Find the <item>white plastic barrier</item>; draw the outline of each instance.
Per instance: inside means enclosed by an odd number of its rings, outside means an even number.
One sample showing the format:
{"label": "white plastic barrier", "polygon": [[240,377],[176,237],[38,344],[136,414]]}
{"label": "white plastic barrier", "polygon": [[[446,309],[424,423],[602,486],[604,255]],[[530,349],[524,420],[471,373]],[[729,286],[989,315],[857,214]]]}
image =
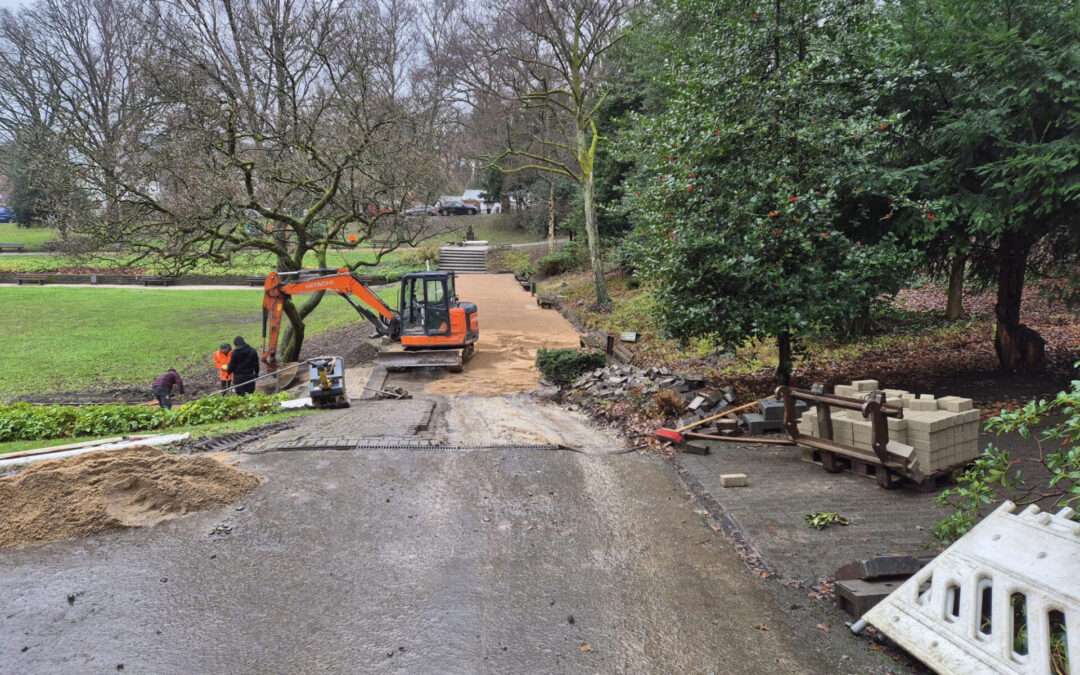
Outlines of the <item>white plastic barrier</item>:
{"label": "white plastic barrier", "polygon": [[1074,511],[1066,508],[1055,514],[1043,513],[1034,505],[1017,514],[1013,503],[1007,501],[870,611],[862,618],[939,673],[956,674],[1080,675],[1080,523],[1070,519]]}

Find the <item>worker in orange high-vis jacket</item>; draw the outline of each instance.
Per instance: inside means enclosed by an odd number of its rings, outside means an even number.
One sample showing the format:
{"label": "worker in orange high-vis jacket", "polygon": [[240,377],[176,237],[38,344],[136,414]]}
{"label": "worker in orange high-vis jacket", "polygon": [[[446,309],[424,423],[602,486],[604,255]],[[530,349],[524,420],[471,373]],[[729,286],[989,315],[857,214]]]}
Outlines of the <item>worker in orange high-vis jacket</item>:
{"label": "worker in orange high-vis jacket", "polygon": [[217,351],[213,352],[213,358],[218,375],[221,389],[224,390],[229,388],[232,384],[233,379],[228,367],[231,355],[231,346],[227,343],[222,343]]}

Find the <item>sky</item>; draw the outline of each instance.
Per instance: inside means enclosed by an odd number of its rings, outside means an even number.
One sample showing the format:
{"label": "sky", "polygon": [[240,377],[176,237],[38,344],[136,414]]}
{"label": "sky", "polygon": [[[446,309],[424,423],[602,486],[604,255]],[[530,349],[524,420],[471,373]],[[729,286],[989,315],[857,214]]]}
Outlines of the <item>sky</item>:
{"label": "sky", "polygon": [[15,9],[22,6],[29,4],[30,0],[0,0],[0,8]]}

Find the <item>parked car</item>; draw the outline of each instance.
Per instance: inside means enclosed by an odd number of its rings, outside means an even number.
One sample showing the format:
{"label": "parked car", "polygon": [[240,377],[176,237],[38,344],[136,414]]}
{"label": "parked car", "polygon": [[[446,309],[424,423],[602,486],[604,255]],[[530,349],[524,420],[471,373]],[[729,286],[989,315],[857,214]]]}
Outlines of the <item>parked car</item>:
{"label": "parked car", "polygon": [[9,223],[13,222],[15,218],[15,214],[14,210],[6,206],[0,206],[0,223]]}
{"label": "parked car", "polygon": [[437,215],[438,211],[436,207],[432,205],[417,205],[405,210],[404,215],[407,216],[416,216]]}
{"label": "parked car", "polygon": [[441,198],[437,204],[438,210],[438,214],[442,216],[451,215],[475,215],[480,212],[477,207],[467,204],[462,200],[458,198]]}

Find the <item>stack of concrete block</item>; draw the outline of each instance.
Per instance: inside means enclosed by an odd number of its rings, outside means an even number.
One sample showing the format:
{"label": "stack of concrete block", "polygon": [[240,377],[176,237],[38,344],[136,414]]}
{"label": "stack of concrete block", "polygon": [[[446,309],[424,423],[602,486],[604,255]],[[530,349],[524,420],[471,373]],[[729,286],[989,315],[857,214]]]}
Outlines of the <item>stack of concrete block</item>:
{"label": "stack of concrete block", "polygon": [[[890,440],[913,447],[921,473],[930,475],[968,463],[979,455],[978,435],[980,412],[974,407],[971,399],[952,396],[937,398],[926,395],[918,396],[902,390],[884,389],[887,405],[903,407],[903,419],[887,418]],[[872,451],[872,424],[857,411],[832,409],[833,440],[839,444]],[[860,400],[879,388],[876,380],[857,380],[848,385],[838,385],[833,389],[836,395]],[[814,437],[819,436],[816,410],[810,410],[800,419],[799,428],[801,434]]]}
{"label": "stack of concrete block", "polygon": [[[783,431],[784,415],[784,401],[766,399],[760,402],[760,413],[747,413],[740,416],[740,420],[750,435],[757,435],[768,432]],[[797,419],[807,411],[807,404],[803,401],[795,401],[795,414]]]}

